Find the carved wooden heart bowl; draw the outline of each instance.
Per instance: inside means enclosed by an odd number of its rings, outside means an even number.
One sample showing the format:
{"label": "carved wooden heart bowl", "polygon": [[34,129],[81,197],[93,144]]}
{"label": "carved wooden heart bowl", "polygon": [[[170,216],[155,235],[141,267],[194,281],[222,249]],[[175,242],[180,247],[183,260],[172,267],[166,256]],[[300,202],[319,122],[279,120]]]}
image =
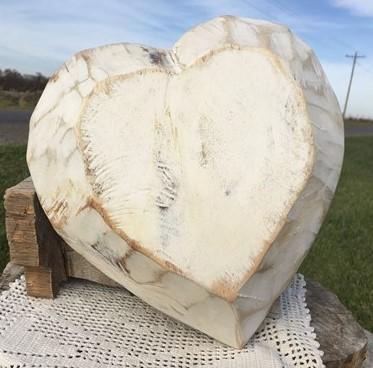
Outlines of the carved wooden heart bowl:
{"label": "carved wooden heart bowl", "polygon": [[53,226],[68,244],[104,273],[159,310],[231,346],[241,347],[255,331],[278,296],[296,271],[317,234],[335,190],[343,159],[343,123],[336,99],[312,50],[290,32],[286,27],[266,22],[234,17],[219,17],[188,31],[170,51],[129,44],[116,44],[80,52],[64,65],[50,80],[32,116],[27,156],[30,171],[41,203]]}

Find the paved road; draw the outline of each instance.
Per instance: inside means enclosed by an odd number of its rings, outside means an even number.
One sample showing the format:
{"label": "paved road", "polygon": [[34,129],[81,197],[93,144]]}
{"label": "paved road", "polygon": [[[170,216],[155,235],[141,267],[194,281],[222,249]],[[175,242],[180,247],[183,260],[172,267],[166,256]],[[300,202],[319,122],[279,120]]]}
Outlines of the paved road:
{"label": "paved road", "polygon": [[[28,135],[28,123],[32,112],[14,111],[6,111],[0,110],[0,143],[26,143]],[[373,124],[359,124],[355,126],[348,125],[345,130],[346,136],[362,136],[373,135]]]}
{"label": "paved road", "polygon": [[26,143],[28,136],[28,125],[32,112],[16,111],[6,111],[0,110],[0,144],[5,143]]}
{"label": "paved road", "polygon": [[345,127],[345,135],[348,136],[366,136],[373,135],[373,124],[367,124],[366,122],[366,126],[351,126]]}
{"label": "paved road", "polygon": [[28,122],[31,116],[32,112],[26,111],[12,111],[0,110],[0,123],[6,122],[11,123],[23,123]]}

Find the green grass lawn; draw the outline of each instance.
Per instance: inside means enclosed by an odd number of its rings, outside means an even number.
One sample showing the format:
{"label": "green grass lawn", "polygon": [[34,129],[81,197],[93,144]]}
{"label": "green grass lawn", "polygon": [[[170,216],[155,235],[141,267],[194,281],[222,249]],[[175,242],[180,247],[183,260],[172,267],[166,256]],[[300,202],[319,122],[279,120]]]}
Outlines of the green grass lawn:
{"label": "green grass lawn", "polygon": [[33,110],[41,95],[41,91],[27,91],[23,92],[13,91],[5,91],[0,89],[0,110],[23,111],[31,111]]}
{"label": "green grass lawn", "polygon": [[315,243],[300,269],[302,273],[320,282],[325,286],[333,290],[353,313],[360,323],[369,330],[373,332],[373,137],[351,137],[346,140],[345,157],[342,173],[335,197],[330,210]]}
{"label": "green grass lawn", "polygon": [[346,118],[344,122],[345,127],[353,127],[360,126],[358,127],[372,126],[373,124],[373,120],[369,119],[350,118]]}
{"label": "green grass lawn", "polygon": [[[302,273],[320,282],[325,286],[333,290],[353,313],[360,323],[366,328],[373,331],[373,189],[373,137],[355,137],[347,139],[346,146],[345,160],[341,178],[333,204],[320,233],[311,251],[301,268]],[[28,175],[25,159],[25,146],[7,145],[0,146],[0,193],[2,197],[6,188],[15,184]],[[4,267],[8,260],[8,253],[4,225],[4,213],[3,206],[1,206],[0,215],[0,268]]]}
{"label": "green grass lawn", "polygon": [[7,188],[16,184],[21,180],[29,175],[25,159],[26,149],[26,145],[0,145],[0,194],[1,198],[0,215],[0,271],[2,271],[8,261],[9,257],[8,247],[6,238],[5,227],[5,212],[3,202],[4,193]]}

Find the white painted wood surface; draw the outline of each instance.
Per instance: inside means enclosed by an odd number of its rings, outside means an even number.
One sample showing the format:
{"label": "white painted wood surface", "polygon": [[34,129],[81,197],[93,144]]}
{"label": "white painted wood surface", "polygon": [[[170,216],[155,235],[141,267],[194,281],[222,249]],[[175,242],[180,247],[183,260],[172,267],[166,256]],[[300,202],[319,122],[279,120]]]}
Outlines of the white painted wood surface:
{"label": "white painted wood surface", "polygon": [[80,52],[62,66],[49,82],[31,118],[27,158],[33,181],[41,203],[53,226],[69,245],[108,276],[153,306],[231,346],[241,347],[254,332],[275,300],[295,273],[317,234],[335,190],[343,160],[343,123],[336,98],[313,51],[284,26],[262,21],[226,16],[216,18],[189,31],[169,51],[131,44],[116,44]]}

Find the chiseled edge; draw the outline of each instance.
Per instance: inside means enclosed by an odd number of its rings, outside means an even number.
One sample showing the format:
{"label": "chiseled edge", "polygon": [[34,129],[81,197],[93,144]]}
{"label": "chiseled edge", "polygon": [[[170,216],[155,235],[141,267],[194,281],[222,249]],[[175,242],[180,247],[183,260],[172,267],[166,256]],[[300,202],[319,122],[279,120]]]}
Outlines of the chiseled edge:
{"label": "chiseled edge", "polygon": [[[261,308],[269,307],[273,300],[285,287],[292,274],[297,268],[311,244],[326,212],[336,185],[341,166],[343,153],[343,128],[339,109],[335,98],[317,61],[309,48],[296,38],[284,27],[255,21],[248,23],[243,19],[228,17],[220,17],[190,31],[176,44],[170,55],[178,59],[178,65],[188,65],[187,57],[177,54],[183,39],[192,32],[203,31],[205,26],[222,25],[223,31],[217,45],[232,43],[232,27],[243,22],[262,38],[263,47],[271,45],[271,37],[280,34],[298,45],[292,51],[296,50],[303,61],[301,64],[284,54],[289,48],[277,46],[282,42],[277,43],[272,51],[279,56],[283,67],[288,69],[304,89],[309,114],[314,132],[316,153],[312,176],[288,216],[288,222],[283,228],[260,264],[256,274],[252,275],[240,290],[235,304],[238,310],[247,309],[249,301],[261,299]],[[42,97],[31,119],[30,140],[27,157],[31,173],[34,173],[34,161],[40,159],[45,160],[44,154],[52,158],[60,153],[63,140],[68,131],[74,128],[74,123],[67,124],[63,112],[68,104],[65,96],[72,93],[78,94],[82,100],[89,92],[97,81],[105,79],[109,74],[97,61],[91,66],[92,54],[96,54],[104,66],[105,60],[100,53],[104,53],[108,47],[101,48],[85,51],[78,54],[53,77],[46,88],[47,101]],[[91,192],[88,183],[83,181],[76,191],[76,203],[74,208],[69,208],[64,198],[56,197],[53,204],[40,197],[41,202],[47,214],[54,214],[50,218],[57,231],[69,242],[73,244],[75,249],[91,260],[97,256],[96,252],[86,247],[76,239],[71,239],[61,226],[67,218],[83,210],[90,200],[83,194]],[[58,128],[53,132],[60,135],[58,140],[53,141],[53,134],[47,147],[35,147],[37,126],[53,118],[59,119]],[[142,47],[144,53],[137,58],[143,62],[145,54],[153,54],[151,61],[146,67],[153,68],[165,53],[154,49]],[[115,46],[119,54],[128,52],[133,56],[134,46],[139,51],[139,46],[120,44]],[[258,289],[261,285],[273,291],[264,298],[258,298]],[[111,75],[120,75],[131,71],[124,70],[122,65],[110,71]],[[331,144],[336,151],[334,155],[328,154],[327,160],[323,158],[324,151]],[[278,268],[290,259],[294,267],[285,272]],[[37,173],[33,178],[37,192],[43,184],[37,180]],[[79,116],[79,109],[70,109],[70,116]],[[319,126],[322,116],[326,119],[327,125]],[[293,233],[294,228],[301,226],[302,231],[297,234]],[[133,70],[144,67],[139,61],[138,65],[132,65]],[[308,74],[303,73],[304,65],[309,65]],[[72,149],[66,157],[74,156],[76,152]],[[321,206],[314,206],[315,199],[322,202]],[[322,207],[321,217],[317,219],[319,207]],[[66,183],[57,182],[57,187],[63,187]],[[60,106],[61,111],[53,117],[53,114]],[[130,250],[127,244],[123,243],[126,252]],[[310,231],[307,225],[316,219],[316,223],[310,225]],[[55,88],[57,81],[61,82],[59,88]],[[65,215],[69,209],[70,216]],[[303,80],[304,75],[308,76]]]}

